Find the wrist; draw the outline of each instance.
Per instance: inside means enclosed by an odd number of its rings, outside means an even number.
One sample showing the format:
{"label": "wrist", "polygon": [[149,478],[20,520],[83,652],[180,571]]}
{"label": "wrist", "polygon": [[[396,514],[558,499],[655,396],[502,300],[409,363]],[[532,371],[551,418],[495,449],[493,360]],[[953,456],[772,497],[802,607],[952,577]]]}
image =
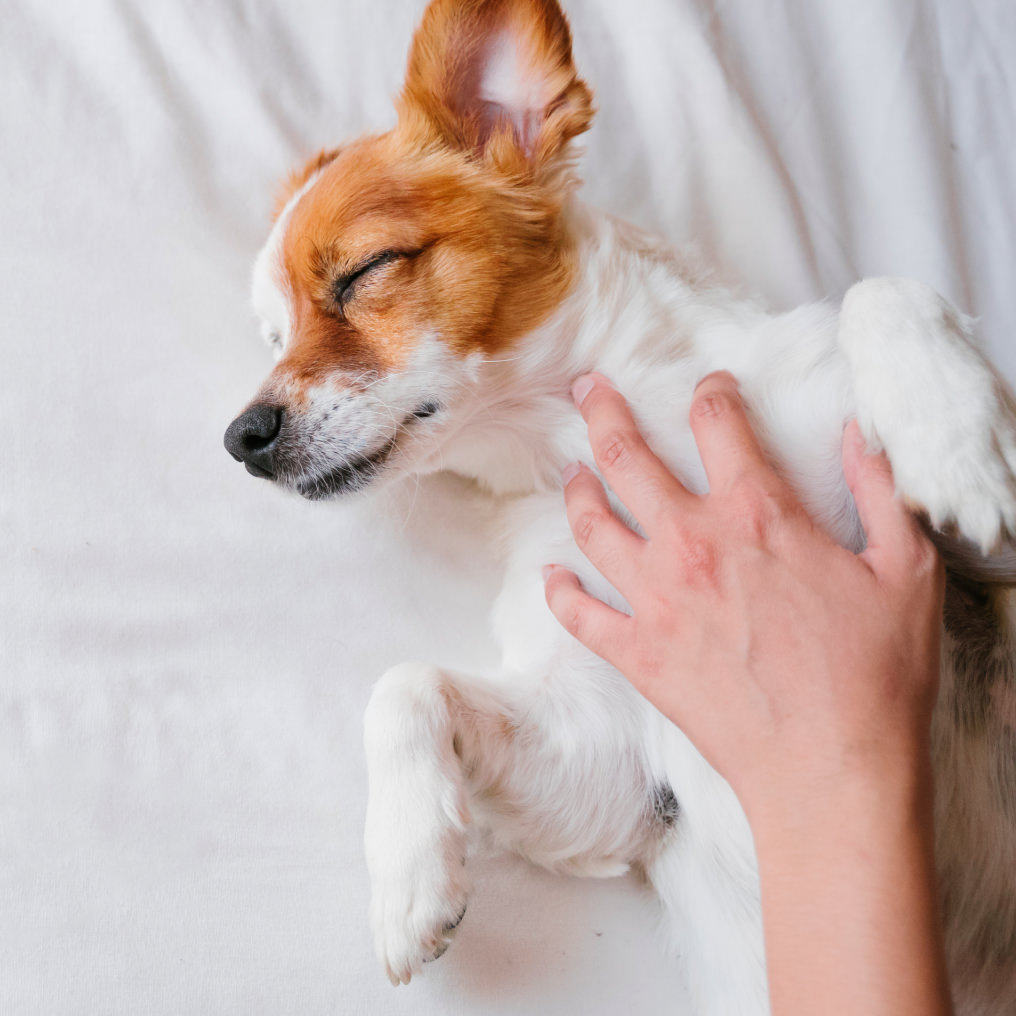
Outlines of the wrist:
{"label": "wrist", "polygon": [[905,1013],[938,1014],[950,1011],[939,921],[933,853],[933,799],[929,766],[906,774],[887,775],[884,780],[846,780],[820,799],[813,797],[796,809],[771,807],[755,814],[752,826],[758,857],[773,1013],[806,1011],[821,987],[830,997],[827,1013]]}
{"label": "wrist", "polygon": [[899,742],[889,751],[857,753],[848,760],[841,759],[834,765],[816,766],[814,756],[797,763],[788,755],[782,771],[767,773],[763,767],[756,770],[749,784],[734,787],[752,830],[758,852],[771,846],[780,849],[784,840],[802,843],[838,838],[848,832],[854,836],[915,823],[930,828],[933,806],[933,783],[929,739],[923,736],[910,745]]}

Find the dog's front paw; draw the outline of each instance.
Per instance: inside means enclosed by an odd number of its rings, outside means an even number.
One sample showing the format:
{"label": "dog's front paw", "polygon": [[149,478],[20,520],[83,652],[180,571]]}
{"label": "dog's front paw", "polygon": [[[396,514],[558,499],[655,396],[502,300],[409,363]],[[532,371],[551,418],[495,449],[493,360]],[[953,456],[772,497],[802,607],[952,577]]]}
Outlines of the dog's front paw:
{"label": "dog's front paw", "polygon": [[407,984],[424,964],[440,957],[447,949],[465,913],[469,887],[464,854],[466,837],[457,829],[434,829],[430,835],[420,835],[420,829],[408,829],[404,824],[401,829],[393,828],[384,844],[367,845],[372,887],[371,918],[377,953],[393,985]]}
{"label": "dog's front paw", "polygon": [[936,528],[955,527],[987,553],[1003,540],[1016,536],[1016,404],[1003,382],[970,341],[970,321],[926,286],[905,280],[879,279],[859,283],[846,295],[841,322],[841,344],[851,362],[858,407],[858,421],[870,446],[884,448],[893,467],[897,489],[909,502],[925,510]]}
{"label": "dog's front paw", "polygon": [[[925,510],[934,528],[949,531],[954,528],[988,555],[1016,536],[1016,430],[1008,418],[999,417],[992,421],[985,419],[959,424],[961,448],[950,442],[943,442],[936,448],[926,448],[923,471],[917,465],[919,454],[905,458],[902,466],[897,466],[897,456],[892,450],[898,442],[891,436],[882,438],[890,456],[898,489],[913,506]],[[985,400],[990,401],[991,392],[983,392]]]}

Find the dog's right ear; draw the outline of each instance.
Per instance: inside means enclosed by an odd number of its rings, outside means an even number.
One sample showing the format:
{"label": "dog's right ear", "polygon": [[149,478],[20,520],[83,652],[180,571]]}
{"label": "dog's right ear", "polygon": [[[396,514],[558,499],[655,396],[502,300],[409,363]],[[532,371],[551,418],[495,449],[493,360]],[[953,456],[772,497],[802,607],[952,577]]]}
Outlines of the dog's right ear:
{"label": "dog's right ear", "polygon": [[404,89],[399,101],[400,125],[511,172],[537,175],[560,160],[570,139],[588,129],[593,113],[591,93],[574,71],[569,26],[556,0],[433,0],[425,13],[410,52]]}

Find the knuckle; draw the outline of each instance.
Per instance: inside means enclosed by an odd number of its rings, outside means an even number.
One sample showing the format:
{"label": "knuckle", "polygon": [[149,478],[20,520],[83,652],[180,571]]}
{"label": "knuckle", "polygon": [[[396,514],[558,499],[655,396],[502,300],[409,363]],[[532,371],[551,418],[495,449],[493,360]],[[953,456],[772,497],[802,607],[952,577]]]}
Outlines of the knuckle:
{"label": "knuckle", "polygon": [[774,529],[786,513],[783,499],[772,491],[748,479],[741,479],[735,482],[732,493],[732,510],[733,520],[740,534],[753,542],[765,543]]}
{"label": "knuckle", "polygon": [[581,640],[582,633],[584,632],[584,612],[579,604],[570,604],[563,612],[560,619],[563,625],[568,632]]}
{"label": "knuckle", "polygon": [[628,435],[620,431],[615,430],[608,433],[599,446],[598,459],[603,467],[609,469],[623,468],[630,463],[632,456],[631,440]]}
{"label": "knuckle", "polygon": [[587,509],[577,516],[572,525],[573,534],[580,547],[588,546],[595,538],[598,532],[606,521],[606,514],[600,509]]}
{"label": "knuckle", "polygon": [[891,464],[884,453],[877,454],[867,454],[863,461],[862,468],[864,477],[868,482],[884,486],[891,490],[894,485],[894,478]]}
{"label": "knuckle", "polygon": [[711,421],[725,417],[739,408],[740,404],[739,398],[734,392],[722,389],[712,388],[695,394],[691,408],[691,415],[693,419],[700,421]]}
{"label": "knuckle", "polygon": [[574,635],[582,625],[582,604],[580,599],[574,596],[566,581],[555,574],[548,582],[546,592],[546,599],[551,611],[563,627]]}
{"label": "knuckle", "polygon": [[678,556],[683,575],[688,583],[695,586],[702,585],[716,585],[719,574],[719,555],[714,541],[707,537],[696,534],[685,534],[682,540]]}
{"label": "knuckle", "polygon": [[606,541],[596,548],[594,559],[594,564],[599,572],[608,578],[618,575],[621,563],[617,548],[612,545],[610,541]]}

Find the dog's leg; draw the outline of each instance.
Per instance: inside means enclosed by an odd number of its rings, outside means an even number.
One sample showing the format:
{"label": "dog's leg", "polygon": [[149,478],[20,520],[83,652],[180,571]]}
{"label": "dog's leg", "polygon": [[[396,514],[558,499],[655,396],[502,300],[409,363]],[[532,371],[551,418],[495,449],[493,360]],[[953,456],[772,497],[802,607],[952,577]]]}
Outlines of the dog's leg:
{"label": "dog's leg", "polygon": [[469,817],[463,773],[456,751],[455,734],[458,706],[452,678],[433,666],[410,662],[389,670],[376,685],[365,716],[365,741],[369,779],[369,793],[365,834],[366,855],[372,884],[371,918],[378,954],[393,984],[407,983],[423,963],[442,955],[463,915],[469,887],[465,863]]}
{"label": "dog's leg", "polygon": [[925,510],[936,527],[953,525],[986,553],[1016,533],[1016,404],[1010,391],[971,341],[971,322],[934,291],[912,280],[876,279],[856,284],[844,298],[838,341],[851,367],[857,402],[858,422],[870,446],[885,449],[892,464],[897,488],[909,501]]}
{"label": "dog's leg", "polygon": [[649,767],[637,745],[647,709],[633,691],[609,697],[587,693],[591,678],[586,669],[572,685],[566,672],[532,678],[520,673],[497,683],[410,662],[387,672],[375,688],[364,721],[370,787],[365,839],[372,886],[371,916],[378,953],[393,983],[403,983],[446,949],[464,911],[470,886],[465,862],[470,821],[485,827],[499,844],[553,870],[598,877],[618,875],[646,855],[674,824],[671,790],[648,775]]}

